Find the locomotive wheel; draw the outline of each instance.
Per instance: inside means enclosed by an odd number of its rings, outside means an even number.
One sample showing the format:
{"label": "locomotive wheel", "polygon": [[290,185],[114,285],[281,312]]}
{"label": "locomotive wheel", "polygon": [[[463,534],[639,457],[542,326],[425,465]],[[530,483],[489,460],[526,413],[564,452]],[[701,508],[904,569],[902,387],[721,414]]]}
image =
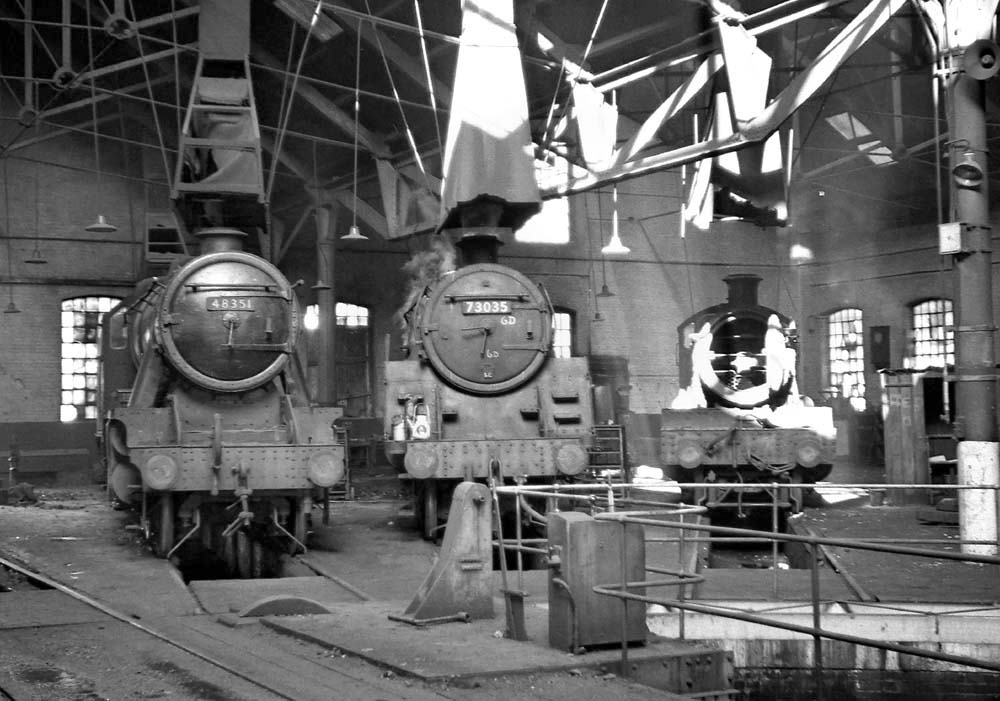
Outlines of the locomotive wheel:
{"label": "locomotive wheel", "polygon": [[244,529],[240,528],[233,534],[236,565],[236,572],[240,578],[253,578],[253,549],[249,533]]}
{"label": "locomotive wheel", "polygon": [[235,536],[223,536],[221,546],[221,555],[229,573],[237,573],[237,562],[235,540]]}
{"label": "locomotive wheel", "polygon": [[155,548],[155,553],[158,557],[165,558],[173,546],[174,542],[174,520],[173,497],[172,493],[163,493],[160,498],[159,521],[157,529]]}
{"label": "locomotive wheel", "polygon": [[263,577],[264,567],[264,552],[262,543],[258,540],[251,540],[251,578],[257,579]]}
{"label": "locomotive wheel", "polygon": [[437,481],[433,479],[420,481],[417,493],[416,515],[423,538],[427,540],[434,540],[438,532],[438,496]]}

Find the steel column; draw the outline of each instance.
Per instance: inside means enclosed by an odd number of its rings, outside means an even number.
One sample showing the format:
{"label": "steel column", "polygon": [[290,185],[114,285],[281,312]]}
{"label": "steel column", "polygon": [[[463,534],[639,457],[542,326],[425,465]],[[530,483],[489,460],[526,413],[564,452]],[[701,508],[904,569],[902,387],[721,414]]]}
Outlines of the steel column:
{"label": "steel column", "polygon": [[[950,140],[949,181],[951,190],[953,220],[962,224],[961,251],[954,255],[956,305],[956,432],[960,440],[958,448],[958,478],[960,484],[995,485],[998,479],[997,388],[995,370],[995,331],[991,267],[992,257],[989,212],[985,100],[985,83],[970,76],[961,66],[965,46],[951,48],[945,63],[951,67],[947,91]],[[959,492],[961,539],[988,540],[993,544],[963,546],[963,551],[995,555],[998,528],[996,496],[993,491],[971,491]],[[978,8],[963,3],[946,8],[959,25],[952,36],[962,36],[961,44],[968,45],[980,22]],[[951,171],[965,157],[971,157],[981,170],[982,176],[978,182],[959,182]]]}
{"label": "steel column", "polygon": [[334,219],[330,206],[317,206],[315,210],[317,237],[317,283],[324,283],[316,287],[319,310],[319,358],[316,399],[320,405],[331,406],[335,403],[337,396],[335,377],[335,344],[336,322],[334,280],[335,240],[333,233]]}

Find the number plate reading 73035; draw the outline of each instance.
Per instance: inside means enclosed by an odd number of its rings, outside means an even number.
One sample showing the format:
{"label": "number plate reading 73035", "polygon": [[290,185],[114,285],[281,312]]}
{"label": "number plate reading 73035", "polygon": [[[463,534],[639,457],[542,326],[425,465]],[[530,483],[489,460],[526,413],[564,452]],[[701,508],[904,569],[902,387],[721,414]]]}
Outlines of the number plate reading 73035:
{"label": "number plate reading 73035", "polygon": [[467,315],[472,314],[506,314],[510,312],[510,302],[507,300],[463,300],[463,313]]}

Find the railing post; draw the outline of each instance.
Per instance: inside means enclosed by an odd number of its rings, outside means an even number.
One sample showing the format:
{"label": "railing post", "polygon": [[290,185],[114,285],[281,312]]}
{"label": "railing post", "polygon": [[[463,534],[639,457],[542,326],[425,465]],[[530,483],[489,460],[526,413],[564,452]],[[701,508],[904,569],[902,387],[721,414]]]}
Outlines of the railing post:
{"label": "railing post", "polygon": [[[681,564],[680,570],[684,572],[684,565],[687,561],[686,554],[686,530],[683,526],[685,522],[685,514],[681,513],[679,516],[679,521],[681,525],[679,536],[679,546],[678,559]],[[679,636],[681,640],[685,640],[685,609],[681,608],[679,611]],[[683,602],[686,597],[686,584],[681,584],[678,588],[678,601]],[[697,562],[697,551],[695,554],[695,562]]]}
{"label": "railing post", "polygon": [[[821,628],[819,567],[818,562],[818,546],[816,542],[810,540],[809,547],[811,562],[811,598],[813,618],[813,630],[818,632]],[[817,632],[813,632],[814,661],[813,665],[814,669],[815,698],[819,701],[823,701],[824,697],[823,682],[822,636]]]}
{"label": "railing post", "polygon": [[[778,541],[772,538],[772,598],[777,600],[779,592],[778,573]],[[779,493],[776,485],[771,491],[772,497],[772,534],[777,534],[779,526],[779,511],[778,507]]]}
{"label": "railing post", "polygon": [[629,599],[623,595],[627,592],[628,576],[627,560],[628,556],[628,545],[626,537],[627,520],[619,520],[620,536],[621,570],[620,574],[621,580],[620,587],[623,610],[621,620],[621,661],[620,676],[628,677],[628,645]]}

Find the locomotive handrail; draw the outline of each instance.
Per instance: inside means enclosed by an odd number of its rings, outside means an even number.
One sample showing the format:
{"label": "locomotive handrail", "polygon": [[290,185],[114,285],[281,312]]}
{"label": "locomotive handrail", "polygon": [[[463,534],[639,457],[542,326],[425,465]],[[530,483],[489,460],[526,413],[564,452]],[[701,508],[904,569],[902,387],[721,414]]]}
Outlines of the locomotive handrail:
{"label": "locomotive handrail", "polygon": [[233,350],[261,351],[266,352],[271,352],[292,353],[288,343],[276,344],[252,344],[226,343],[220,344],[220,347]]}
{"label": "locomotive handrail", "polygon": [[444,298],[450,302],[472,300],[477,300],[489,298],[491,300],[505,300],[528,301],[528,296],[524,294],[502,293],[491,293],[487,294],[450,294],[444,295]]}
{"label": "locomotive handrail", "polygon": [[235,283],[214,283],[210,284],[192,283],[186,283],[182,286],[193,292],[206,291],[241,291],[260,292],[267,293],[258,296],[273,297],[277,297],[285,300],[289,299],[289,295],[279,291],[277,286],[267,284],[251,285]]}
{"label": "locomotive handrail", "polygon": [[[131,304],[127,305],[126,310],[131,312],[136,310],[141,306],[149,303],[149,298],[159,289],[165,288],[165,286],[159,277],[152,277],[149,288]],[[125,322],[127,325],[127,317]]]}

